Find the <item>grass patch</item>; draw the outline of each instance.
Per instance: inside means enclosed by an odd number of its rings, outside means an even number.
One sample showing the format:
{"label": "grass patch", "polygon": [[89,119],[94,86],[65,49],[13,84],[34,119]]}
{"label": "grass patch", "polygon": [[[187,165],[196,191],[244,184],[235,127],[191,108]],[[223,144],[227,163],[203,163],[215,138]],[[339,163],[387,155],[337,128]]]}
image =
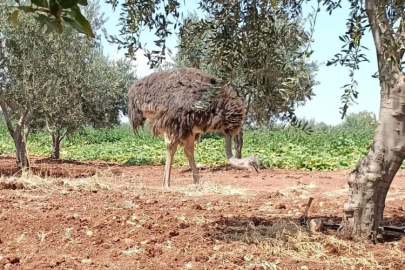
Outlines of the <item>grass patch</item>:
{"label": "grass patch", "polygon": [[[261,161],[262,166],[276,168],[315,170],[332,170],[353,168],[359,159],[365,155],[373,140],[373,128],[353,128],[333,127],[325,131],[317,131],[310,135],[294,129],[245,131],[243,155],[247,156],[253,154],[257,156]],[[81,130],[66,138],[62,143],[61,158],[80,161],[97,160],[118,162],[128,164],[164,164],[166,156],[163,138],[154,138],[148,130],[141,129],[138,135],[134,136],[131,129],[127,124],[113,128],[98,129],[86,128]],[[228,164],[225,156],[224,139],[219,136],[210,134],[205,136],[200,143],[196,145],[195,157],[197,162],[205,166],[215,166]],[[43,156],[49,156],[51,152],[51,139],[46,133],[36,132],[30,136],[28,146],[30,155]],[[0,138],[0,153],[14,154],[13,142],[4,125],[0,125],[0,133],[7,135]],[[175,157],[174,164],[188,166],[188,162],[181,147]]]}
{"label": "grass patch", "polygon": [[[259,269],[398,269],[405,261],[405,255],[398,245],[387,243],[378,252],[380,256],[385,256],[384,265],[379,262],[375,256],[377,251],[371,248],[371,244],[361,243],[339,239],[335,236],[321,233],[311,233],[294,223],[285,220],[273,223],[255,224],[249,220],[236,220],[232,221],[228,221],[222,230],[213,235],[217,238],[224,241],[228,244],[235,242],[243,243],[240,248],[234,249],[231,253],[242,255],[244,261],[249,263],[251,267],[255,266]],[[247,253],[244,244],[249,246],[249,253]],[[289,261],[292,266],[286,267]]]}

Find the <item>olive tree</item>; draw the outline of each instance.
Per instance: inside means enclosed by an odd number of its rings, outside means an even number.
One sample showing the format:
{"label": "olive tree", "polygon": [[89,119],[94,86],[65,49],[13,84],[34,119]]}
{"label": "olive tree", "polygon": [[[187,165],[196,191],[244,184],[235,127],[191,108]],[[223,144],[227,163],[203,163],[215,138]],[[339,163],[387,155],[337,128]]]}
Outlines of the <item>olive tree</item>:
{"label": "olive tree", "polygon": [[46,25],[49,32],[52,31],[62,34],[64,27],[69,26],[86,35],[91,38],[95,38],[90,22],[82,13],[80,6],[84,7],[88,5],[88,0],[65,0],[61,1],[53,0],[34,0],[28,1],[14,0],[15,4],[14,6],[10,6],[8,2],[8,9],[12,9],[11,21],[14,25],[18,25],[18,17],[20,13],[27,13],[32,14],[34,19],[38,21],[42,26]]}
{"label": "olive tree", "polygon": [[[45,125],[47,130],[51,136],[53,145],[51,157],[58,159],[60,156],[60,143],[67,135],[86,125],[90,125],[94,127],[104,127],[119,123],[119,116],[122,111],[127,99],[127,90],[130,84],[136,80],[132,70],[129,61],[125,60],[114,61],[110,60],[97,51],[93,51],[92,55],[87,55],[88,63],[81,63],[83,55],[77,54],[70,58],[68,57],[62,60],[63,65],[56,65],[56,70],[52,72],[53,76],[52,83],[47,86],[47,91],[43,98],[42,113],[38,118],[39,122],[45,120]],[[60,53],[56,57],[60,57]]]}
{"label": "olive tree", "polygon": [[[85,125],[92,125],[98,127],[119,123],[119,116],[126,102],[126,94],[129,86],[135,79],[134,71],[129,60],[122,60],[112,61],[103,56],[97,39],[90,40],[69,28],[60,35],[51,31],[48,35],[44,33],[47,29],[38,32],[38,23],[29,14],[20,16],[18,24],[14,28],[7,20],[7,16],[1,17],[5,23],[4,28],[0,29],[4,43],[2,62],[4,67],[2,74],[5,78],[1,80],[5,85],[0,97],[2,108],[10,133],[13,137],[15,142],[19,167],[25,167],[29,165],[26,161],[26,144],[29,131],[32,127],[41,128],[46,128],[52,139],[52,152],[51,157],[59,159],[60,143],[66,135]],[[93,11],[87,13],[89,18],[102,23],[102,17],[97,14],[97,5],[93,5]],[[102,29],[100,25],[94,29]],[[13,128],[15,122],[17,127]]]}
{"label": "olive tree", "polygon": [[[248,4],[242,8],[239,3],[234,2],[217,7],[216,11],[211,11],[212,15],[201,21],[194,15],[186,19],[180,31],[180,47],[176,57],[177,66],[185,66],[194,67],[209,71],[222,79],[224,83],[231,83],[245,99],[248,110],[248,123],[268,125],[279,119],[286,120],[295,119],[294,109],[313,96],[312,87],[316,84],[314,77],[317,66],[304,57],[305,50],[309,47],[310,33],[304,31],[303,25],[299,19],[288,19],[285,14],[272,14],[271,6],[261,6],[269,11],[258,15],[256,11],[259,7],[259,2]],[[224,22],[220,18],[221,14],[226,14],[236,10],[243,16],[233,16]]]}
{"label": "olive tree", "polygon": [[[379,79],[381,88],[381,100],[379,118],[373,143],[365,157],[359,161],[356,167],[350,174],[348,182],[350,189],[348,199],[344,206],[344,216],[340,232],[344,236],[367,239],[376,240],[380,232],[380,225],[382,221],[386,197],[390,186],[405,157],[405,99],[402,93],[405,89],[405,77],[402,60],[405,50],[405,1],[394,1],[376,0],[354,1],[349,1],[351,11],[349,16],[347,33],[339,38],[345,43],[343,52],[336,55],[329,64],[338,63],[348,67],[352,78],[359,67],[359,63],[366,61],[365,57],[362,53],[361,41],[366,31],[371,30],[377,56],[378,71],[376,75]],[[345,89],[344,100],[348,100],[357,96],[356,83],[353,78]],[[328,5],[329,10],[336,8],[336,2],[330,1]],[[347,107],[344,103],[343,113]]]}
{"label": "olive tree", "polygon": [[24,20],[18,28],[12,28],[8,22],[7,13],[5,9],[0,9],[0,81],[1,85],[0,100],[0,104],[4,119],[8,130],[13,139],[15,145],[17,166],[21,168],[29,166],[27,157],[26,148],[27,141],[30,130],[30,123],[34,114],[39,110],[36,101],[41,99],[42,95],[42,85],[45,83],[41,76],[41,56],[46,54],[46,49],[43,45],[44,36],[36,30],[36,23],[31,20]]}
{"label": "olive tree", "polygon": [[[379,228],[382,221],[386,196],[393,179],[405,157],[405,103],[403,95],[405,79],[402,62],[405,49],[405,1],[367,0],[348,0],[351,9],[348,15],[347,28],[347,33],[339,38],[345,43],[342,53],[337,54],[330,64],[336,63],[346,66],[350,69],[350,82],[346,85],[343,97],[342,115],[344,116],[352,99],[358,95],[356,88],[355,74],[359,67],[360,62],[366,61],[362,48],[361,41],[366,31],[371,30],[378,63],[378,71],[376,75],[380,80],[381,92],[381,102],[379,120],[375,133],[375,139],[366,156],[361,160],[349,177],[350,190],[348,200],[344,207],[344,218],[339,231],[341,235],[356,238],[376,240],[380,232]],[[181,24],[178,20],[180,1],[138,0],[126,1],[123,7],[122,21],[123,25],[121,33],[125,36],[118,41],[131,52],[136,48],[141,47],[139,39],[140,29],[144,24],[156,30],[158,44],[161,48],[152,52],[158,59],[162,58],[166,50],[165,41],[173,29]],[[277,9],[287,14],[290,19],[302,15],[302,7],[308,0],[279,1],[255,1],[238,1],[242,6],[251,3],[260,3],[259,8],[254,8],[258,14],[272,14],[262,7],[271,2],[273,9]],[[214,13],[226,3],[232,3],[236,1],[200,0],[200,7],[209,14]],[[340,0],[327,0],[317,2],[326,6],[326,11],[332,13],[336,8],[340,8]],[[225,22],[231,18],[241,16],[238,9],[226,13],[218,14],[218,20]]]}
{"label": "olive tree", "polygon": [[[343,97],[342,115],[344,116],[351,102],[358,94],[356,88],[355,74],[359,67],[360,62],[366,61],[362,51],[361,41],[366,31],[371,30],[378,64],[376,77],[379,79],[381,88],[381,102],[379,120],[375,133],[374,141],[367,154],[357,165],[349,177],[349,184],[350,190],[348,200],[344,207],[344,216],[342,225],[339,231],[341,235],[355,238],[376,240],[380,232],[380,225],[382,221],[386,196],[393,179],[405,157],[405,101],[403,95],[405,80],[402,61],[405,50],[405,1],[367,0],[348,0],[351,9],[348,15],[347,28],[347,33],[339,38],[345,43],[343,51],[337,55],[329,64],[337,63],[346,66],[350,69],[350,82],[346,85]],[[175,29],[181,25],[179,9],[182,1],[170,0],[165,1],[157,0],[129,0],[121,5],[122,9],[121,19],[122,27],[120,37],[111,37],[111,41],[118,43],[127,50],[129,56],[134,56],[137,49],[144,47],[140,40],[140,34],[144,26],[155,31],[157,48],[146,50],[152,68],[164,59],[167,50],[166,45],[167,38]],[[302,6],[309,0],[293,0],[267,1],[261,0],[243,1],[202,0],[199,2],[202,9],[209,14],[214,13],[225,4],[231,4],[237,2],[242,6],[251,5],[255,13],[273,15],[268,11],[275,9],[285,13],[290,19],[302,15]],[[340,8],[341,0],[326,0],[317,2],[326,6],[326,11],[332,13],[336,8]],[[217,19],[221,22],[226,22],[229,18],[242,16],[239,9],[218,15]],[[115,8],[118,4],[118,0],[108,0]],[[269,9],[264,8],[270,3]],[[260,5],[254,7],[256,3]]]}

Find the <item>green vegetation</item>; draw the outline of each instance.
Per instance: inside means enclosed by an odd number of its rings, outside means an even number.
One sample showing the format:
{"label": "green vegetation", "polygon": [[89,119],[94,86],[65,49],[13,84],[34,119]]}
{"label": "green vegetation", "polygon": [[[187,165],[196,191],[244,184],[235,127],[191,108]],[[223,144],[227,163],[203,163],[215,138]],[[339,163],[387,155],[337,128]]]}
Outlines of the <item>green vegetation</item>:
{"label": "green vegetation", "polygon": [[[359,123],[356,128],[346,123],[335,127],[325,127],[323,123],[318,130],[317,126],[311,127],[315,130],[310,136],[295,128],[268,130],[250,130],[245,132],[245,144],[243,150],[243,156],[254,154],[260,158],[263,166],[267,167],[291,169],[324,170],[344,169],[353,168],[359,159],[365,155],[374,138],[373,125],[363,125]],[[92,160],[115,161],[130,164],[164,164],[165,158],[165,146],[162,138],[154,138],[147,129],[141,129],[135,137],[127,124],[118,127],[101,129],[85,128],[66,138],[61,147],[61,158],[81,161]],[[207,134],[196,147],[196,162],[205,165],[222,165],[227,164],[224,151],[224,141],[221,137]],[[28,151],[30,155],[49,156],[52,151],[52,143],[48,134],[41,132],[37,132],[33,133],[28,143]],[[0,153],[14,153],[14,146],[10,136],[0,136]],[[175,156],[175,164],[184,165],[188,163],[181,149]],[[0,133],[8,135],[5,126],[1,124]]]}

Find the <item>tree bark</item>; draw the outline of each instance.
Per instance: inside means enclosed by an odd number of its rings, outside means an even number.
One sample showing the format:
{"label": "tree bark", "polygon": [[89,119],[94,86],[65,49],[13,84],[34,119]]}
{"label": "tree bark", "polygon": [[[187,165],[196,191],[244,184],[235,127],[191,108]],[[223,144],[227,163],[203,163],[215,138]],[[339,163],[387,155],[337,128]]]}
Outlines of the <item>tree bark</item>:
{"label": "tree bark", "polygon": [[29,128],[29,110],[28,108],[20,118],[15,129],[13,128],[12,121],[9,115],[8,107],[13,107],[9,104],[7,104],[4,100],[0,100],[0,107],[2,110],[5,121],[9,132],[14,142],[16,154],[16,164],[19,169],[24,169],[29,167],[29,162],[27,152],[27,141],[30,129]]}
{"label": "tree bark", "polygon": [[374,142],[365,158],[359,161],[354,171],[350,174],[348,182],[350,188],[348,201],[344,206],[344,216],[341,227],[339,230],[340,235],[358,240],[365,239],[376,241],[379,233],[379,227],[382,221],[385,204],[385,200],[390,186],[394,177],[401,165],[405,157],[405,93],[404,82],[405,76],[397,73],[395,86],[389,88],[387,84],[382,85],[381,105],[379,123],[375,133]]}
{"label": "tree bark", "polygon": [[16,159],[17,167],[20,169],[28,168],[29,166],[29,161],[27,156],[26,145],[26,141],[21,134],[13,134],[13,140],[15,145],[16,153]]}
{"label": "tree bark", "polygon": [[348,183],[350,188],[348,200],[344,207],[344,215],[341,227],[339,229],[339,235],[358,240],[363,239],[368,239],[375,242],[380,232],[379,228],[382,221],[387,193],[394,177],[401,165],[405,157],[405,77],[399,65],[390,65],[386,58],[386,52],[398,53],[389,45],[395,43],[392,34],[392,30],[385,12],[385,4],[379,0],[366,0],[365,5],[376,49],[381,90],[381,97],[379,121],[375,134],[374,141],[366,156],[359,161],[355,169],[349,176]]}
{"label": "tree bark", "polygon": [[58,134],[52,134],[52,149],[51,158],[54,159],[59,159],[60,157],[60,144],[61,140],[60,139],[60,135]]}

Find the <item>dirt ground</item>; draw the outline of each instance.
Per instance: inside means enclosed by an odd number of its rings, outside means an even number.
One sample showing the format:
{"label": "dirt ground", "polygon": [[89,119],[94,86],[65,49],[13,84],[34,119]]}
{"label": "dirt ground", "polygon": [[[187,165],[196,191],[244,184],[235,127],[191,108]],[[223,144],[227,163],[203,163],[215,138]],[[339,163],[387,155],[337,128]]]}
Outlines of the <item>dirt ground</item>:
{"label": "dirt ground", "polygon": [[[346,199],[348,190],[346,182],[349,171],[322,172],[264,169],[258,173],[232,169],[228,167],[200,168],[202,186],[196,187],[192,185],[192,174],[187,168],[173,167],[170,191],[160,188],[164,166],[126,166],[114,163],[57,161],[41,158],[31,158],[32,170],[30,174],[22,174],[17,171],[13,157],[2,155],[0,161],[0,269],[196,269],[405,269],[405,239],[399,234],[387,233],[384,243],[374,245],[369,243],[358,243],[337,238],[334,230],[325,230],[319,233],[311,233],[297,223],[310,196],[314,198],[309,214],[310,218],[324,218],[329,222],[339,222],[342,215],[342,206]],[[405,226],[405,171],[400,171],[394,181],[387,198],[384,225]]]}

